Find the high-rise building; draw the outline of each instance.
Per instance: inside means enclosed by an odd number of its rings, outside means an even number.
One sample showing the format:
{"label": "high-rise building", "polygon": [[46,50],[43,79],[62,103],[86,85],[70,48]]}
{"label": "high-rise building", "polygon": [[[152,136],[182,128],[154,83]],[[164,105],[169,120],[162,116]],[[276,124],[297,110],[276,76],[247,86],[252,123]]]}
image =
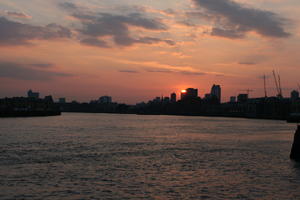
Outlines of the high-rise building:
{"label": "high-rise building", "polygon": [[220,85],[216,85],[214,84],[211,89],[211,97],[213,98],[217,98],[217,99],[220,104],[221,100],[221,89]]}
{"label": "high-rise building", "polygon": [[198,89],[190,88],[185,89],[187,90],[182,90],[181,93],[181,100],[192,99],[194,99],[198,97]]}
{"label": "high-rise building", "polygon": [[173,103],[177,101],[176,93],[172,93],[170,96],[170,101],[173,102]]}
{"label": "high-rise building", "polygon": [[38,99],[39,97],[39,93],[38,92],[34,92],[30,89],[27,93],[27,96],[30,98],[34,98]]}

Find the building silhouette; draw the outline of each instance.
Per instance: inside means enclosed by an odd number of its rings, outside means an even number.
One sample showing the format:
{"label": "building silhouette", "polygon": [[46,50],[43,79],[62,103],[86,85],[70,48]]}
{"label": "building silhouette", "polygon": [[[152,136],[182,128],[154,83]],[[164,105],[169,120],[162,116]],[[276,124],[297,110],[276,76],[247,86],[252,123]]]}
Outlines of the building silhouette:
{"label": "building silhouette", "polygon": [[214,84],[211,89],[211,91],[210,95],[212,95],[209,97],[214,98],[216,98],[219,104],[221,101],[221,89],[220,85],[216,85]]}
{"label": "building silhouette", "polygon": [[174,102],[173,103],[177,101],[177,98],[176,93],[171,93],[170,98],[170,102]]}
{"label": "building silhouette", "polygon": [[163,97],[163,103],[169,103],[170,101],[170,97]]}
{"label": "building silhouette", "polygon": [[231,96],[230,99],[229,103],[230,102],[231,103],[235,103],[236,101],[236,96]]}
{"label": "building silhouette", "polygon": [[247,102],[248,98],[248,94],[239,94],[237,97],[237,102],[239,103],[243,103]]}
{"label": "building silhouette", "polygon": [[66,98],[59,98],[58,102],[62,104],[66,103]]}
{"label": "building silhouette", "polygon": [[27,93],[27,95],[29,98],[33,98],[38,99],[39,97],[39,93],[38,92],[34,92],[30,89]]}
{"label": "building silhouette", "polygon": [[50,95],[46,96],[45,95],[44,99],[46,102],[50,102],[53,103],[54,101],[53,102],[53,97]]}
{"label": "building silhouette", "polygon": [[291,96],[290,97],[292,101],[299,99],[299,92],[295,90],[291,91]]}
{"label": "building silhouette", "polygon": [[112,97],[110,96],[101,96],[98,101],[98,103],[112,103]]}
{"label": "building silhouette", "polygon": [[182,90],[181,93],[181,100],[183,100],[196,99],[198,96],[198,89],[190,88],[185,89],[187,90]]}

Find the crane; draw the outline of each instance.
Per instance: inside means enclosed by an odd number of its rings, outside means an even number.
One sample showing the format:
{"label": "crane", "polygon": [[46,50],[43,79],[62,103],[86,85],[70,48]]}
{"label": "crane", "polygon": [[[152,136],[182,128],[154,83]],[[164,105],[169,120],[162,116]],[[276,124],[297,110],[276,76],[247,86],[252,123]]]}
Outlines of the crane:
{"label": "crane", "polygon": [[276,73],[273,69],[273,75],[274,79],[277,92],[277,97],[282,98],[282,92],[281,83],[280,76],[281,75],[277,74]]}
{"label": "crane", "polygon": [[264,73],[263,77],[264,83],[264,90],[265,98],[267,98],[267,94],[266,83],[266,76]]}
{"label": "crane", "polygon": [[282,92],[281,81],[280,76],[278,73],[278,78],[279,88],[280,94],[279,92],[279,97],[282,97]]}

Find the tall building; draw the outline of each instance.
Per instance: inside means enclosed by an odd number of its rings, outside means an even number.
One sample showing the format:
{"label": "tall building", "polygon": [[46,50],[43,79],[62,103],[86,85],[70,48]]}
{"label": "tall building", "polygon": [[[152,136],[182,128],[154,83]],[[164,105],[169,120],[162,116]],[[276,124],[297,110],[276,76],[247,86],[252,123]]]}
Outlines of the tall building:
{"label": "tall building", "polygon": [[181,93],[181,100],[192,99],[194,99],[198,97],[198,89],[190,88],[185,89],[187,90],[182,90]]}
{"label": "tall building", "polygon": [[217,98],[217,99],[220,104],[221,100],[221,89],[220,85],[216,85],[214,84],[211,89],[211,97],[213,98]]}
{"label": "tall building", "polygon": [[34,92],[30,89],[27,93],[27,96],[30,98],[34,98],[38,99],[39,97],[39,93],[38,92]]}
{"label": "tall building", "polygon": [[176,93],[171,93],[170,98],[171,103],[172,102],[176,102],[177,100]]}
{"label": "tall building", "polygon": [[108,96],[103,96],[99,98],[98,103],[112,103],[112,97]]}

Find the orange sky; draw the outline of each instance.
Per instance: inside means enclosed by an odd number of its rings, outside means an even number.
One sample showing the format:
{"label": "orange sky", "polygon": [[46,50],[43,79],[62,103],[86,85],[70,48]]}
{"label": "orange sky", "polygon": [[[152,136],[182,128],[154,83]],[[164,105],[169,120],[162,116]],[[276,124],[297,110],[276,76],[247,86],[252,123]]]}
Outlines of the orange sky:
{"label": "orange sky", "polygon": [[190,87],[198,88],[201,97],[208,93],[213,84],[220,84],[222,88],[222,100],[227,101],[230,96],[245,92],[246,89],[252,89],[251,97],[263,96],[263,74],[267,75],[267,86],[269,95],[275,95],[275,85],[272,76],[273,69],[279,72],[281,76],[284,96],[289,96],[291,89],[297,89],[299,70],[299,16],[300,2],[295,0],[257,0],[253,1],[209,0],[176,0],[154,1],[141,0],[119,1],[85,1],[81,0],[67,1],[56,0],[50,1],[26,0],[2,0],[0,6],[0,97],[23,96],[29,88],[40,92],[42,96],[52,94],[55,98],[65,97],[69,100],[89,101],[104,95],[111,95],[114,101],[132,103],[149,100],[157,96],[165,95]]}

